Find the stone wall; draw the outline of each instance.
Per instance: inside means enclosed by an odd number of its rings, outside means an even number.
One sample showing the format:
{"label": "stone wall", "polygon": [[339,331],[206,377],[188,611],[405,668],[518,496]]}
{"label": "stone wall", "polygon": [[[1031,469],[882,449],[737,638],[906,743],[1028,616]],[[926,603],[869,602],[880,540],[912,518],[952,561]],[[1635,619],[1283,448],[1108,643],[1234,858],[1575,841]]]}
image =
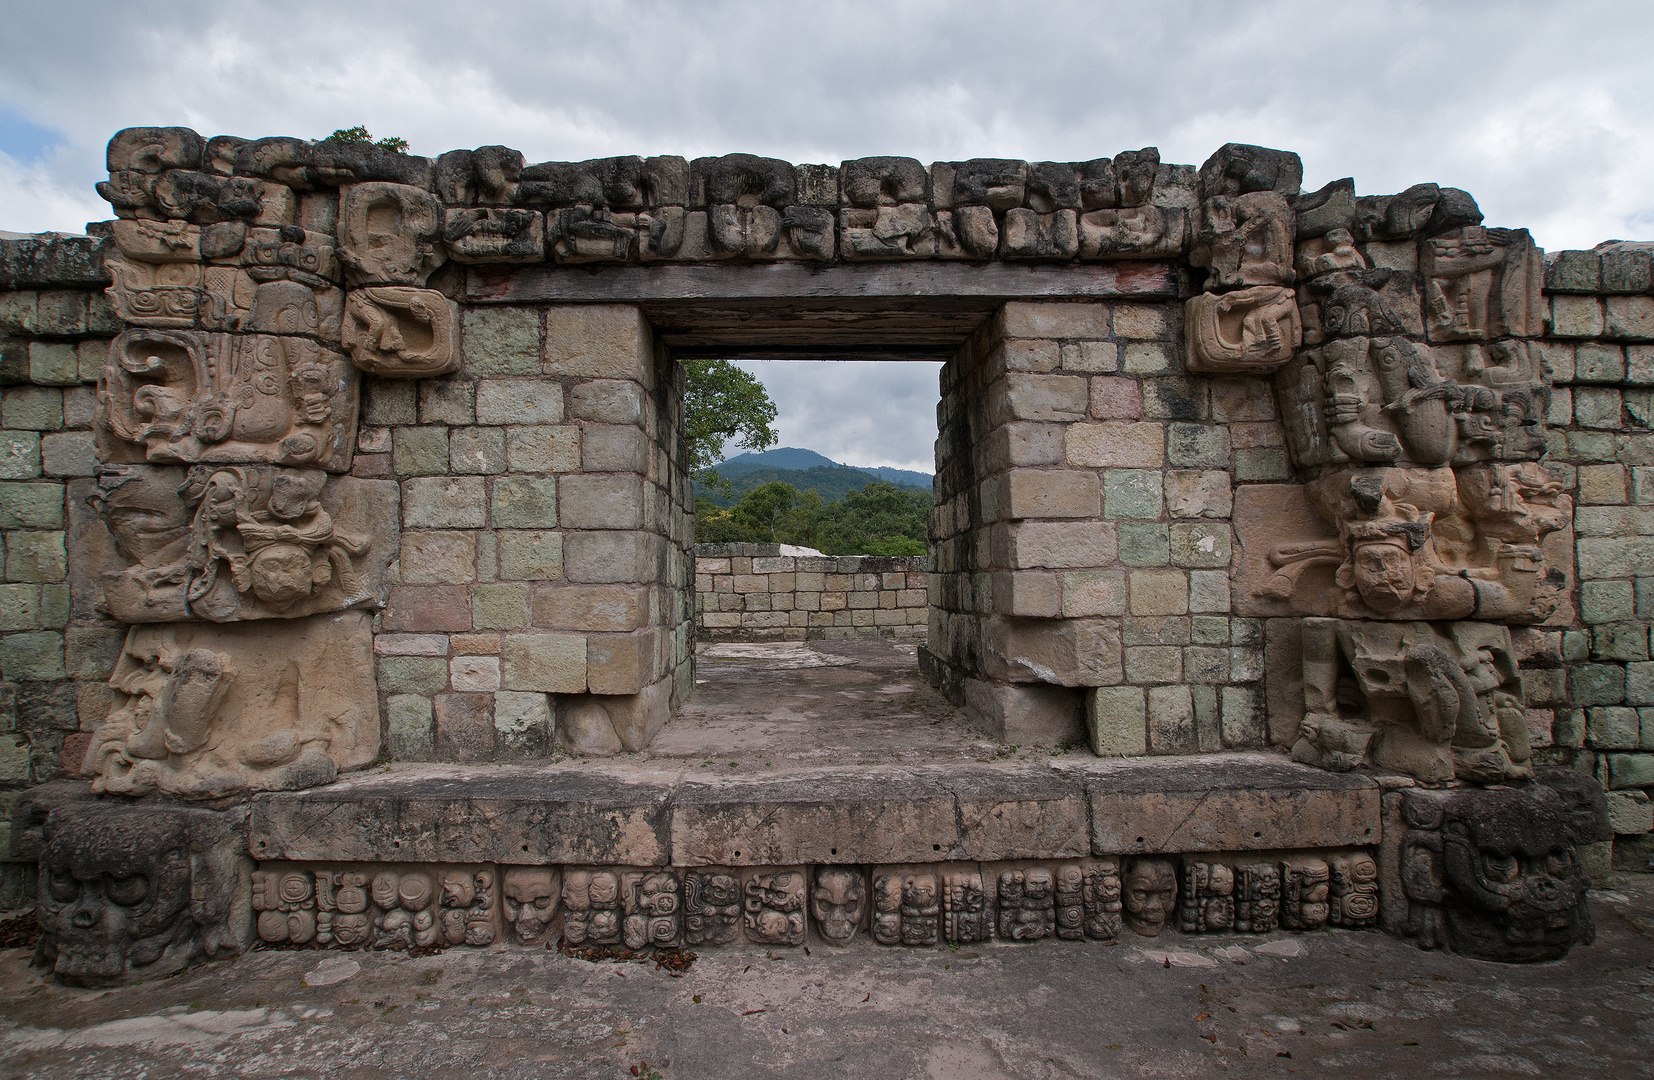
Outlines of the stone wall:
{"label": "stone wall", "polygon": [[830,556],[782,556],[780,544],[698,544],[695,549],[697,639],[701,641],[793,641],[876,637],[924,639],[927,616],[928,557]]}
{"label": "stone wall", "polygon": [[1649,637],[1654,615],[1654,368],[1654,282],[1651,278],[1649,245],[1613,243],[1588,251],[1561,251],[1547,256],[1546,283],[1551,318],[1544,353],[1557,385],[1548,417],[1551,429],[1547,458],[1574,499],[1573,534],[1577,550],[1579,620],[1572,628],[1547,632],[1531,643],[1532,662],[1524,677],[1533,726],[1558,759],[1595,773],[1607,789],[1617,866],[1635,870],[1649,869],[1654,854],[1654,805],[1648,800],[1654,781],[1654,673]]}

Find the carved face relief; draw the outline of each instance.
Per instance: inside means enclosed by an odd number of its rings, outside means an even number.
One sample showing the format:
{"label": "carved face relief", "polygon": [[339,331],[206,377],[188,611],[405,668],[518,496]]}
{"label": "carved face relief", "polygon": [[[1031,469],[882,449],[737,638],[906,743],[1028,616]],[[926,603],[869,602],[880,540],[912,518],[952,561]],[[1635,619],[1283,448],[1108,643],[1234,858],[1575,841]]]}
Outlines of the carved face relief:
{"label": "carved face relief", "polygon": [[132,561],[150,564],[184,538],[192,515],[190,508],[177,495],[171,475],[139,467],[100,466],[98,473],[99,492],[96,498],[97,508],[120,553]]}
{"label": "carved face relief", "polygon": [[544,940],[556,911],[557,893],[556,873],[552,868],[536,867],[511,867],[505,871],[503,884],[505,916],[518,943],[525,945],[539,944]]}
{"label": "carved face relief", "polygon": [[1351,560],[1354,583],[1363,600],[1378,612],[1385,613],[1397,610],[1412,601],[1416,583],[1413,556],[1404,543],[1376,541],[1359,544],[1352,550]]}
{"label": "carved face relief", "polygon": [[1143,936],[1159,936],[1175,907],[1176,895],[1176,876],[1171,863],[1162,859],[1134,859],[1130,866],[1124,887],[1124,902],[1127,914],[1127,923],[1134,932]]}
{"label": "carved face relief", "polygon": [[830,867],[819,869],[816,873],[814,889],[811,896],[811,913],[820,934],[829,944],[846,945],[852,940],[864,917],[866,896],[862,875],[856,870]]}

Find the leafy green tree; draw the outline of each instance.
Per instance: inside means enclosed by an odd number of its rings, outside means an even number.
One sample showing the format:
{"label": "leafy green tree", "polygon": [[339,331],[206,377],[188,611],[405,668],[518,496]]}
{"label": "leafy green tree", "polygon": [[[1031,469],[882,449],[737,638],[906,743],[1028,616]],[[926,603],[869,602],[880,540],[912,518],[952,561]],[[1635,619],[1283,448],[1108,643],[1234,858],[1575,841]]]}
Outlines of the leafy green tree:
{"label": "leafy green tree", "polygon": [[688,466],[695,483],[705,488],[728,490],[729,485],[711,468],[721,460],[726,440],[739,437],[738,446],[759,452],[776,442],[778,436],[771,426],[778,413],[761,382],[727,360],[692,358],[683,361],[687,376],[684,400]]}
{"label": "leafy green tree", "polygon": [[399,137],[387,137],[375,140],[364,126],[359,125],[351,128],[338,129],[321,141],[347,143],[367,143],[398,154],[405,154],[409,148],[407,141]]}

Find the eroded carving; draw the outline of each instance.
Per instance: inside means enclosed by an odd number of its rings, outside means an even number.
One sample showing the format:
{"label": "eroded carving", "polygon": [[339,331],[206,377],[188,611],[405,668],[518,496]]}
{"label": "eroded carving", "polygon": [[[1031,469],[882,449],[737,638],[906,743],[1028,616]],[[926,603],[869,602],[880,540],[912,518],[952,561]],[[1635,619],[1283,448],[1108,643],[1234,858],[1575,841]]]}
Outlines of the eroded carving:
{"label": "eroded carving", "polygon": [[1290,285],[1295,281],[1294,248],[1295,226],[1292,208],[1283,195],[1273,191],[1256,191],[1235,195],[1208,196],[1201,207],[1201,220],[1190,255],[1192,265],[1208,268],[1208,288],[1226,289],[1259,285]]}
{"label": "eroded carving", "polygon": [[1119,859],[1107,858],[1083,861],[1080,865],[1083,875],[1083,907],[1085,936],[1093,940],[1113,940],[1118,936],[1123,920],[1122,884]]}
{"label": "eroded carving", "polygon": [[1385,623],[1306,618],[1304,625],[1305,720],[1293,752],[1294,759],[1341,771],[1368,763],[1437,784],[1458,778],[1492,784],[1533,775],[1518,672],[1507,627],[1486,623]]}
{"label": "eroded carving", "polygon": [[742,875],[743,902],[742,923],[747,940],[755,943],[777,945],[803,945],[805,935],[805,875],[801,869],[744,871]]}
{"label": "eroded carving", "polygon": [[212,798],[248,790],[290,790],[330,782],[338,771],[367,765],[378,753],[378,706],[372,680],[360,676],[373,665],[368,617],[362,612],[223,626],[192,624],[132,626],[110,681],[116,703],[108,719],[93,735],[83,770],[94,775],[93,790],[135,796],[157,791],[186,798]]}
{"label": "eroded carving", "polygon": [[437,202],[428,192],[403,184],[371,182],[351,185],[343,189],[338,226],[339,256],[361,282],[420,286],[447,257],[438,241],[443,222]]}
{"label": "eroded carving", "polygon": [[1282,885],[1281,922],[1283,927],[1293,930],[1315,929],[1325,925],[1330,918],[1330,871],[1325,860],[1307,857],[1283,860],[1279,865]]}
{"label": "eroded carving", "polygon": [[620,875],[611,870],[565,869],[562,880],[563,938],[571,945],[618,945],[622,939],[621,890]]}
{"label": "eroded carving", "polygon": [[1125,921],[1132,931],[1142,936],[1154,937],[1159,935],[1175,912],[1177,901],[1177,879],[1174,866],[1169,860],[1154,858],[1135,858],[1129,864],[1124,885]]}
{"label": "eroded carving", "polygon": [[1293,290],[1278,286],[1256,286],[1231,292],[1199,294],[1187,301],[1185,330],[1188,368],[1193,371],[1232,374],[1270,374],[1291,359],[1302,339],[1302,329]]}
{"label": "eroded carving", "polygon": [[994,919],[990,908],[990,899],[981,871],[975,868],[946,869],[942,875],[943,889],[943,918],[942,935],[945,941],[965,943],[988,940],[992,937]]}
{"label": "eroded carving", "polygon": [[865,878],[861,871],[844,867],[821,867],[816,869],[810,905],[812,923],[824,941],[833,945],[848,945],[865,922],[868,910]]}
{"label": "eroded carving", "polygon": [[542,262],[546,256],[542,213],[533,210],[484,208],[480,209],[450,209],[446,213],[443,235],[450,258],[459,263],[495,263],[524,264]]}
{"label": "eroded carving", "polygon": [[510,926],[513,940],[519,945],[538,945],[547,942],[557,913],[560,891],[559,869],[555,867],[509,867],[503,871],[501,887],[505,920]]}
{"label": "eroded carving", "polygon": [[498,937],[498,917],[493,893],[494,871],[490,868],[395,864],[330,866],[268,862],[252,873],[252,908],[257,913],[256,932],[265,943],[345,948],[427,949],[444,944],[488,945]]}
{"label": "eroded carving", "polygon": [[623,875],[624,903],[623,941],[628,950],[677,947],[682,941],[682,917],[681,884],[676,874],[669,870],[655,870],[628,872]]}
{"label": "eroded carving", "polygon": [[245,811],[217,812],[162,805],[110,805],[78,800],[53,808],[44,822],[37,897],[42,936],[35,958],[65,984],[94,986],[157,977],[175,972],[199,960],[240,952],[251,944],[252,917],[248,905],[248,862],[243,851]]}
{"label": "eroded carving", "polygon": [[684,939],[689,946],[728,944],[737,940],[741,930],[742,898],[740,881],[734,873],[726,870],[691,870],[684,874]]}
{"label": "eroded carving", "polygon": [[427,378],[457,370],[461,362],[454,331],[458,325],[457,305],[436,291],[399,287],[379,287],[354,290],[350,293],[341,330],[341,342],[355,366],[368,373],[388,378]]}
{"label": "eroded carving", "polygon": [[1055,881],[1050,869],[1043,865],[1003,869],[998,876],[997,936],[1002,939],[1019,941],[1036,940],[1052,935],[1055,929]]}
{"label": "eroded carving", "polygon": [[194,462],[269,463],[298,466],[312,465],[337,473],[349,468],[359,400],[358,379],[346,358],[308,337],[264,335],[213,335],[187,331],[127,330],[110,344],[110,359],[100,373],[93,424],[101,461],[116,462],[190,463]]}

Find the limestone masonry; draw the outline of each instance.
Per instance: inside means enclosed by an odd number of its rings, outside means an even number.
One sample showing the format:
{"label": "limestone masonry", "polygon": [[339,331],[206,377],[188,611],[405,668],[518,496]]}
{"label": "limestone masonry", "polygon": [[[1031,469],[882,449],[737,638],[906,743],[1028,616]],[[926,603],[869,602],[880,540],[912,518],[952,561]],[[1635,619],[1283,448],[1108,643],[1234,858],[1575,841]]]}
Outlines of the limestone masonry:
{"label": "limestone masonry", "polygon": [[[0,238],[1,778],[13,809],[8,894],[35,887],[46,962],[67,982],[144,978],[262,942],[333,947],[896,944],[1371,927],[1490,960],[1552,960],[1594,936],[1583,900],[1592,873],[1654,859],[1654,280],[1648,243],[1545,255],[1524,230],[1489,226],[1469,193],[1430,184],[1370,197],[1345,178],[1306,194],[1296,154],[1230,143],[1199,167],[1164,164],[1153,147],[1080,163],[882,158],[806,166],[746,155],[530,163],[503,146],[419,159],[363,144],[202,136],[181,127],[118,132],[99,191],[117,214],[88,233]],[[817,558],[694,548],[681,357],[941,359],[931,551],[925,559]],[[638,758],[695,688],[695,640],[917,637],[927,679],[1002,746],[1057,750],[1050,766],[844,769],[689,783]]]}

